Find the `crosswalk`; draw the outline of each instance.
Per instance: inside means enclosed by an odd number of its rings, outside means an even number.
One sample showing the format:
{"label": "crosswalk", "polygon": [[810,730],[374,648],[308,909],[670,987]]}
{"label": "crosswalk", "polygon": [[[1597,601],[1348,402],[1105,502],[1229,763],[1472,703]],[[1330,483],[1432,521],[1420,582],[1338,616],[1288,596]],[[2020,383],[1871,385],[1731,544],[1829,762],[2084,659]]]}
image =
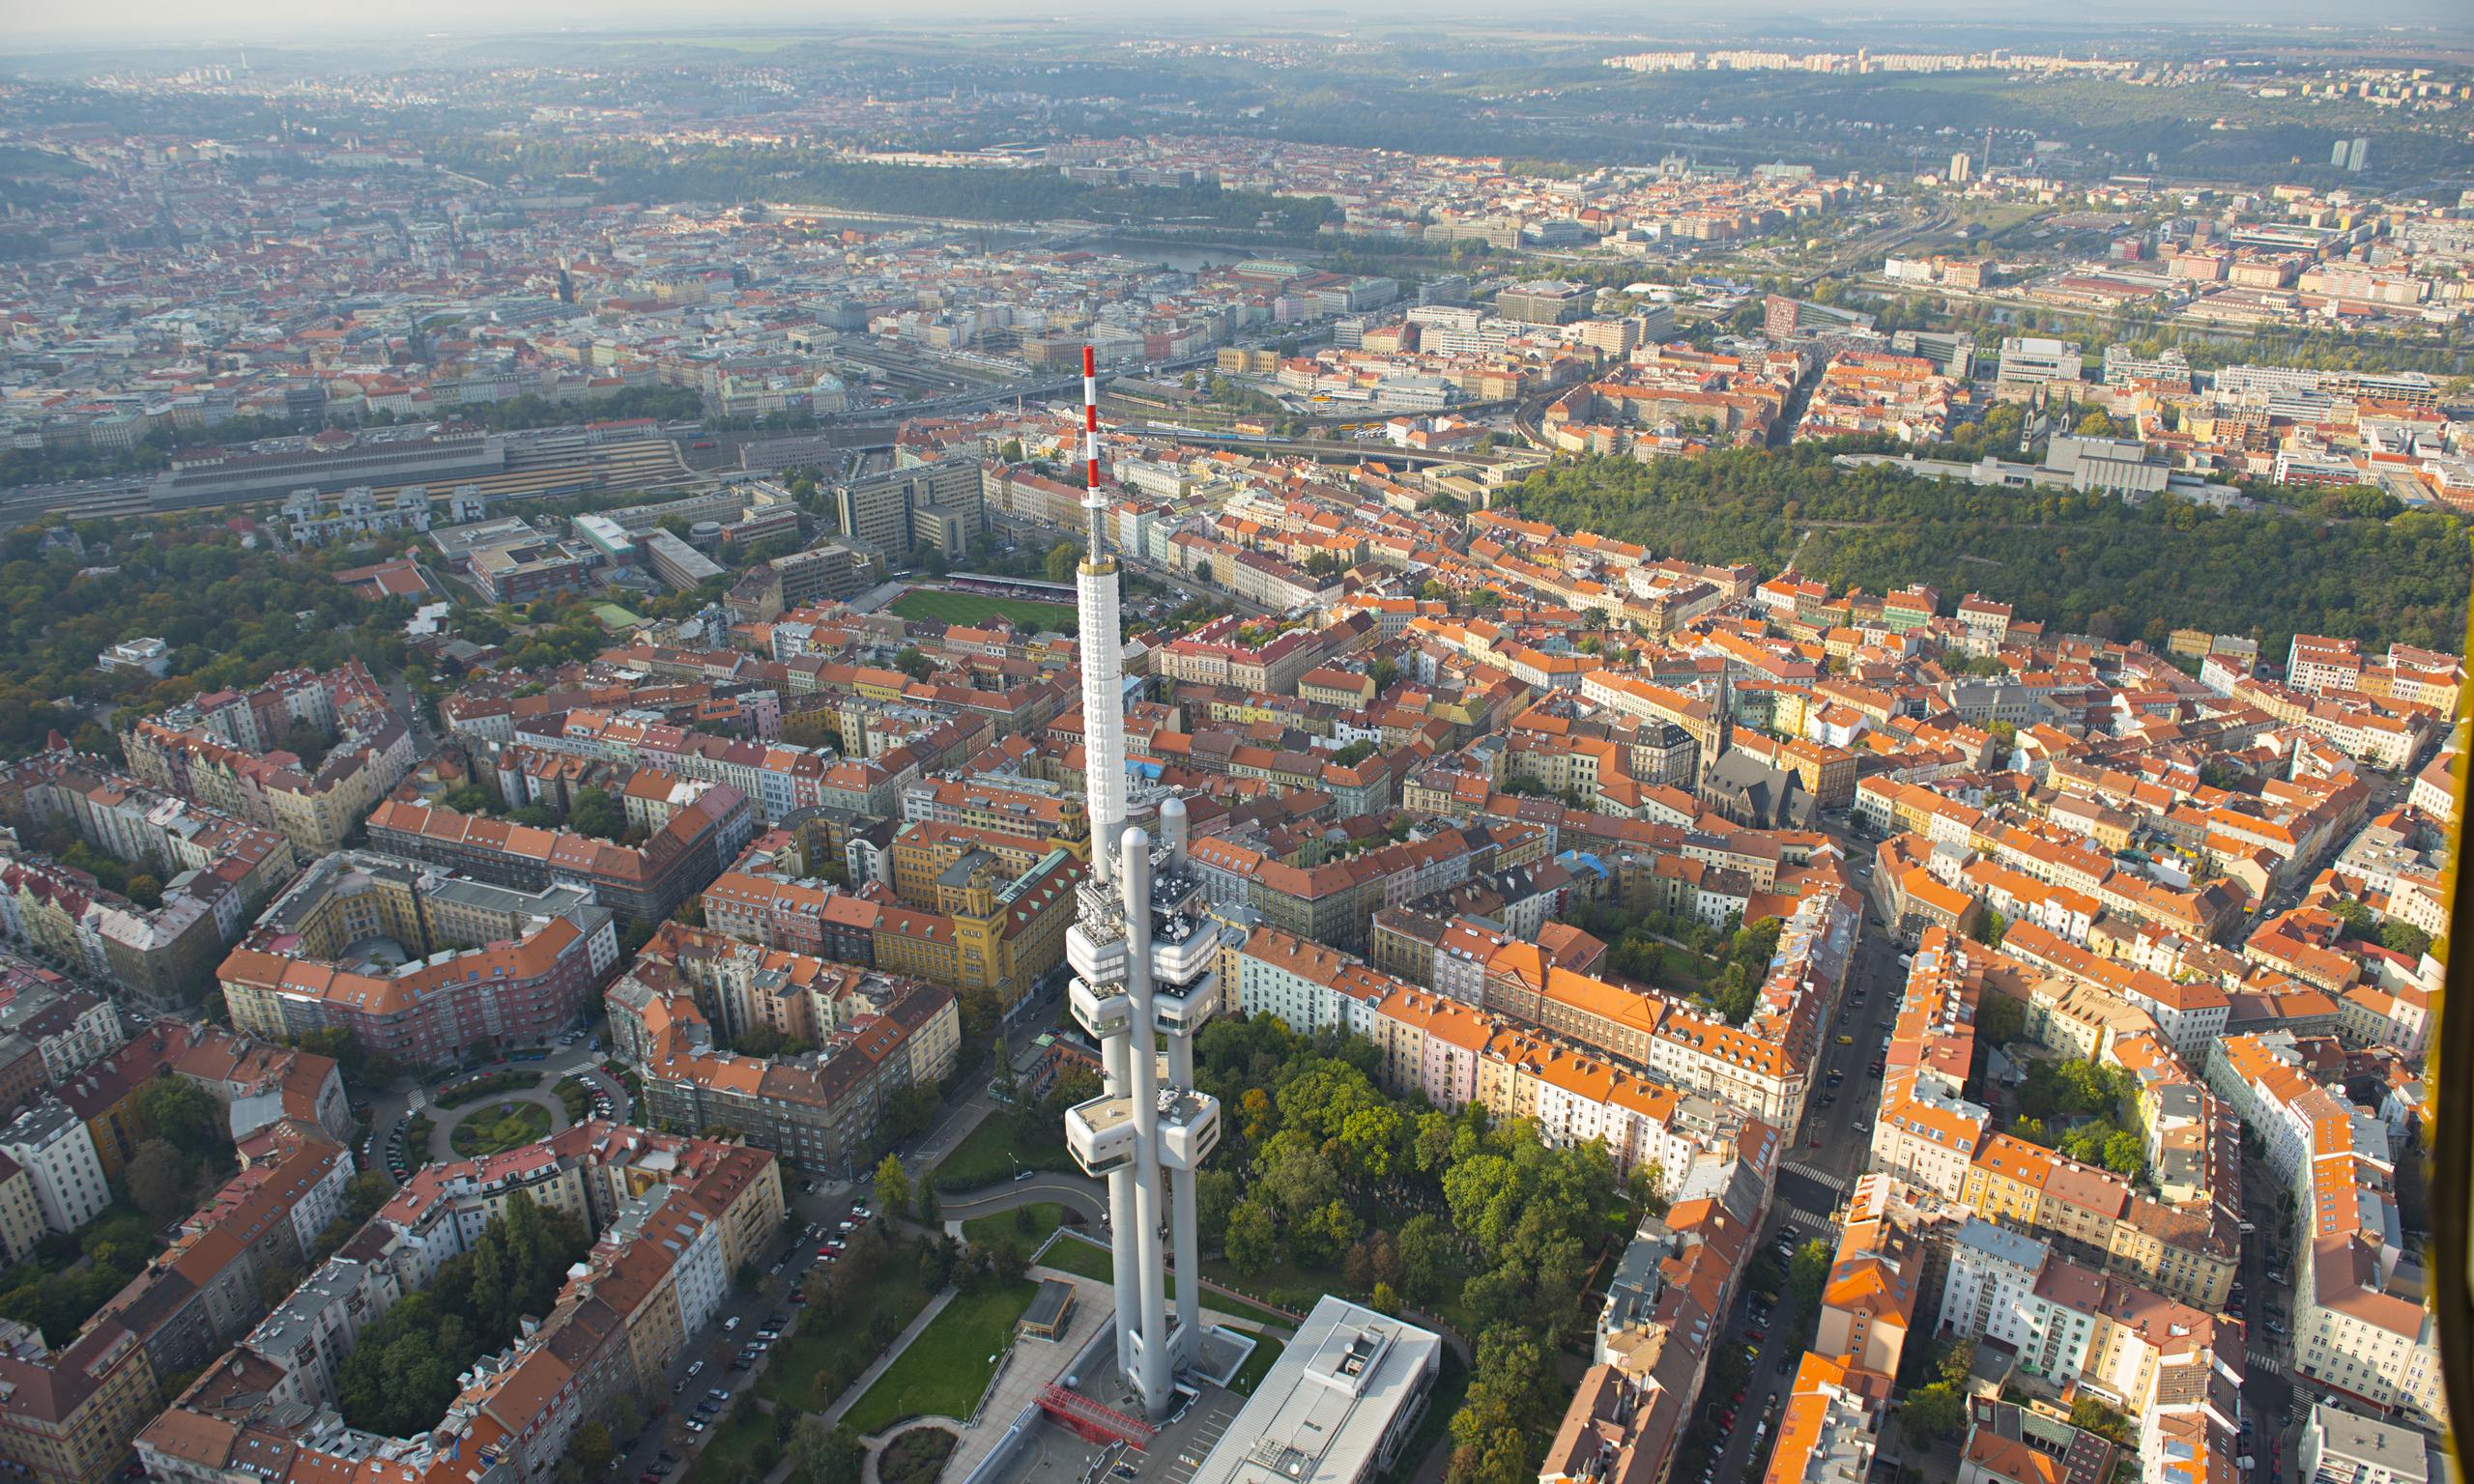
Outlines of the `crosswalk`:
{"label": "crosswalk", "polygon": [[1835,1219],[1833,1214],[1826,1213],[1815,1213],[1798,1205],[1782,1203],[1778,1208],[1779,1213],[1801,1230],[1809,1232],[1812,1228],[1832,1226]]}
{"label": "crosswalk", "polygon": [[2249,1352],[2250,1364],[2256,1369],[2263,1370],[2271,1374],[2285,1375],[2285,1362],[2273,1353],[2252,1348]]}

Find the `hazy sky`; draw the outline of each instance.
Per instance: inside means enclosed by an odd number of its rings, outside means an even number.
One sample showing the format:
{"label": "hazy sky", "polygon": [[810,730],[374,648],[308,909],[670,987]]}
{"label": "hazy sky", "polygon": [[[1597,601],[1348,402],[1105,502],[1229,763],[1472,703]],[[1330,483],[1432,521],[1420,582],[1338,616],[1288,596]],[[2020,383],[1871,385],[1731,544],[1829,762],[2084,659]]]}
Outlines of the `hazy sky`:
{"label": "hazy sky", "polygon": [[[525,31],[681,30],[917,22],[924,14],[1073,18],[1127,15],[1197,20],[1231,11],[1196,0],[911,0],[898,8],[838,0],[421,0],[411,6],[339,6],[326,0],[123,0],[81,6],[60,0],[0,0],[0,52],[16,41],[247,42],[277,43],[356,36]],[[1716,12],[1698,4],[1580,0],[1558,12],[1568,21],[1602,17],[1611,28],[1685,32],[1703,29],[1714,14],[1758,23],[1859,30],[1870,20],[1892,26],[1945,18],[1963,24],[2153,25],[2161,14],[2151,0],[2086,0],[2058,9],[2046,0],[1962,0],[1852,5],[1797,0],[1740,0]],[[2182,0],[2170,14],[2195,23],[2316,23],[2332,41],[2364,25],[2401,24],[2474,31],[2474,8],[2460,0],[2357,0],[2345,8],[2345,25],[2328,25],[2324,0]],[[1501,15],[1495,4],[1377,0],[1259,0],[1234,13],[1238,20],[1340,20],[1348,14]]]}

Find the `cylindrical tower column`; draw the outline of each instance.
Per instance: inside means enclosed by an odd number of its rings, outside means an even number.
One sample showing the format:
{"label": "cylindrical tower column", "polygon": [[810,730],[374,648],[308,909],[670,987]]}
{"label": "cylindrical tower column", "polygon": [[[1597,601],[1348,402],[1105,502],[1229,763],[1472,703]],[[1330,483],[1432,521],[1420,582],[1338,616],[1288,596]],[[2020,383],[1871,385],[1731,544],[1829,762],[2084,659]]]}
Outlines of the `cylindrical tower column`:
{"label": "cylindrical tower column", "polygon": [[1190,834],[1189,813],[1182,799],[1172,795],[1162,803],[1159,809],[1159,820],[1162,843],[1166,853],[1166,867],[1173,872],[1182,872],[1186,864]]}
{"label": "cylindrical tower column", "polygon": [[1107,501],[1101,485],[1096,401],[1096,367],[1093,348],[1084,346],[1084,436],[1086,486],[1083,501],[1088,529],[1087,548],[1078,571],[1078,649],[1084,721],[1086,808],[1094,844],[1094,873],[1102,884],[1113,884],[1117,832],[1127,812],[1122,706],[1122,641],[1117,565],[1105,547]]}
{"label": "cylindrical tower column", "polygon": [[1199,1296],[1201,1282],[1197,1222],[1195,1208],[1196,1172],[1181,1166],[1170,1168],[1173,1246],[1178,1286],[1175,1301],[1179,1361],[1190,1363],[1200,1357]]}
{"label": "cylindrical tower column", "polygon": [[1160,1174],[1160,1093],[1154,1048],[1155,999],[1151,972],[1150,865],[1147,835],[1138,828],[1127,828],[1122,835],[1118,875],[1126,918],[1127,979],[1132,1031],[1128,1051],[1132,1119],[1136,1131],[1134,1222],[1142,1268],[1140,1281],[1141,1342],[1136,1385],[1150,1418],[1165,1416],[1169,1399],[1170,1355],[1165,1283],[1165,1256],[1161,1235],[1164,1216]]}
{"label": "cylindrical tower column", "polygon": [[[1118,1372],[1131,1377],[1136,1362],[1131,1338],[1134,1321],[1139,1310],[1140,1263],[1136,1223],[1128,1218],[1134,1208],[1135,1163],[1130,1161],[1110,1171],[1108,1178]],[[1129,1061],[1130,1037],[1122,1033],[1104,1040],[1102,1047],[1106,1093],[1111,1097],[1130,1095]]]}
{"label": "cylindrical tower column", "polygon": [[[1172,1243],[1178,1286],[1174,1306],[1178,1324],[1179,1361],[1191,1363],[1200,1356],[1199,1293],[1201,1283],[1194,1170],[1173,1166],[1169,1171],[1170,1181]],[[1165,1038],[1169,1086],[1186,1090],[1194,1086],[1194,1044],[1192,1034],[1170,1034]],[[1177,811],[1179,824],[1184,823],[1182,806]]]}

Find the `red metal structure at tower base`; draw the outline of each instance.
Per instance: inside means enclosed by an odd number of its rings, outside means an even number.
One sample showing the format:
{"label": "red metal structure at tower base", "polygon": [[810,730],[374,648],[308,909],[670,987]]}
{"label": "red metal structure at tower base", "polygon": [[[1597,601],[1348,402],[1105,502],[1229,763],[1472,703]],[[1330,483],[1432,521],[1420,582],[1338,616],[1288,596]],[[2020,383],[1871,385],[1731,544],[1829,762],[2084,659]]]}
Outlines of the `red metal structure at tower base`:
{"label": "red metal structure at tower base", "polygon": [[1042,1389],[1036,1402],[1045,1413],[1090,1442],[1120,1441],[1137,1450],[1145,1450],[1156,1431],[1147,1424],[1054,1384]]}

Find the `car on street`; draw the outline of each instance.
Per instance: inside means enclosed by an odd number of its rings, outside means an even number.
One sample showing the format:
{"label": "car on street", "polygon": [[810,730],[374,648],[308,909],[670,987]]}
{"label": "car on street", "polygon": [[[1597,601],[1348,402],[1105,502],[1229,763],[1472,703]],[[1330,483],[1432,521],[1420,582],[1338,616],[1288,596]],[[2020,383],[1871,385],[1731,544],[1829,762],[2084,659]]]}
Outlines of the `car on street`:
{"label": "car on street", "polygon": [[1850,1035],[1843,1034],[1837,1037],[1837,1044],[1844,1046],[1852,1046],[1855,1039]]}

